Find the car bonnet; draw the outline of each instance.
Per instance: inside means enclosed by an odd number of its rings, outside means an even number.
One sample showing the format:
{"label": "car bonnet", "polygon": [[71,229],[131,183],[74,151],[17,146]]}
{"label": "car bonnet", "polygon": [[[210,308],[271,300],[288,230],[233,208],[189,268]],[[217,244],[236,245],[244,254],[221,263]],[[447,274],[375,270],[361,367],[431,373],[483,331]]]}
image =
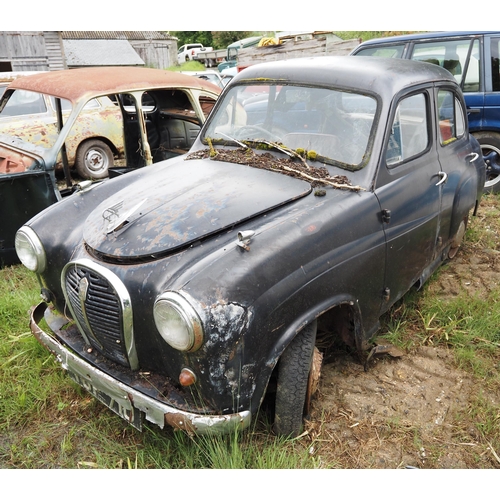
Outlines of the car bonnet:
{"label": "car bonnet", "polygon": [[84,229],[84,241],[92,249],[104,255],[121,259],[147,258],[175,251],[213,234],[311,193],[310,183],[280,174],[244,165],[238,165],[210,160],[179,160],[178,162],[146,167],[137,180],[104,201],[87,217]]}

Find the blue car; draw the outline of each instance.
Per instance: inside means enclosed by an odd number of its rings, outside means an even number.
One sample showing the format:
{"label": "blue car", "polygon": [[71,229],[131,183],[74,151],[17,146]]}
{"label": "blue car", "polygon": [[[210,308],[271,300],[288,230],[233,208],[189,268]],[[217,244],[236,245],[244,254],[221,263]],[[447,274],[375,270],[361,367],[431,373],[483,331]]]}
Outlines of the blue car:
{"label": "blue car", "polygon": [[467,108],[469,128],[480,144],[487,167],[487,177],[484,191],[500,192],[500,66],[499,62],[500,44],[500,31],[476,31],[474,32],[444,32],[424,33],[369,40],[359,45],[351,54],[357,56],[371,56],[410,59],[433,63],[445,68],[452,73],[463,91]]}

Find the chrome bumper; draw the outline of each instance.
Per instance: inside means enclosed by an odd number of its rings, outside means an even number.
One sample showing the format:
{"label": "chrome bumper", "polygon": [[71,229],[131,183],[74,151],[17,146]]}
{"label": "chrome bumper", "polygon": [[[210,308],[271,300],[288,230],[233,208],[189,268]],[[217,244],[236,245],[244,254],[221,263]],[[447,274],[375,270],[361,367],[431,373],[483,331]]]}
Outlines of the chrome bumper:
{"label": "chrome bumper", "polygon": [[136,427],[136,417],[139,412],[149,421],[162,428],[166,425],[196,434],[221,433],[231,432],[237,428],[243,429],[249,426],[251,419],[250,410],[228,415],[204,415],[183,411],[167,405],[124,384],[118,380],[105,373],[78,356],[51,335],[43,331],[39,326],[41,319],[45,316],[48,324],[51,325],[50,313],[46,303],[42,302],[30,311],[30,328],[37,340],[53,354],[61,365],[76,382],[120,416]]}

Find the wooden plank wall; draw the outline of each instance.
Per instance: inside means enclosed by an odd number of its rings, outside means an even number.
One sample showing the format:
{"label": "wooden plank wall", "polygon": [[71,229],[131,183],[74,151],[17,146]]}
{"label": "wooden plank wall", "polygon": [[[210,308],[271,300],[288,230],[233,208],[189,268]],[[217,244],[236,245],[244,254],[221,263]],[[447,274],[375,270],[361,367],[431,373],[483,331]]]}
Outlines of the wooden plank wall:
{"label": "wooden plank wall", "polygon": [[240,49],[238,53],[238,67],[246,67],[258,63],[306,57],[322,56],[329,55],[348,55],[353,49],[359,45],[361,40],[357,39],[342,41],[329,41],[325,38],[321,39],[301,40],[288,40],[280,45],[257,47],[252,47],[245,49]]}

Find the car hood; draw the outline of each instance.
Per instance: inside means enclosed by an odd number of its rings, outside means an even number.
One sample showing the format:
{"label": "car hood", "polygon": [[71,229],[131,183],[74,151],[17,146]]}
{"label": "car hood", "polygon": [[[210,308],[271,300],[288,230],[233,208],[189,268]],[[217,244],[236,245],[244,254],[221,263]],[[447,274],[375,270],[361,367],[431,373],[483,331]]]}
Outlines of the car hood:
{"label": "car hood", "polygon": [[310,183],[281,174],[248,166],[201,159],[197,160],[182,160],[154,165],[141,170],[139,179],[102,202],[87,218],[83,234],[85,242],[90,248],[104,255],[124,259],[148,258],[171,252],[251,218],[311,193]]}

